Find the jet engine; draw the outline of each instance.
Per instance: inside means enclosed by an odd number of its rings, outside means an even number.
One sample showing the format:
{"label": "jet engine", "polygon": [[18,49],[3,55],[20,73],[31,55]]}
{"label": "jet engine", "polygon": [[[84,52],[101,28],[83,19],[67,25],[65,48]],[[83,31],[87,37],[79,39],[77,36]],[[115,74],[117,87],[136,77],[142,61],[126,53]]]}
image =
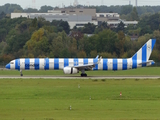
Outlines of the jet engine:
{"label": "jet engine", "polygon": [[77,68],[71,67],[67,67],[63,68],[64,75],[65,74],[74,74],[79,73],[79,70]]}

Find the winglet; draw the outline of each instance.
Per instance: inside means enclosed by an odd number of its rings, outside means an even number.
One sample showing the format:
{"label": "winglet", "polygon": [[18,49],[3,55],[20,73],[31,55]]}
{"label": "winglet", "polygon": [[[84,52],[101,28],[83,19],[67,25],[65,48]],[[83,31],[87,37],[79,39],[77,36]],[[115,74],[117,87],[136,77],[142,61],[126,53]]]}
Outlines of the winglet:
{"label": "winglet", "polygon": [[97,55],[96,59],[100,58],[99,57],[99,55]]}
{"label": "winglet", "polygon": [[97,64],[99,64],[102,58],[102,56],[101,56],[98,61]]}
{"label": "winglet", "polygon": [[102,58],[102,55],[99,59],[99,55],[97,55],[96,59],[95,57],[96,61],[94,64],[99,64]]}
{"label": "winglet", "polygon": [[99,59],[98,61],[99,58],[99,55],[97,55],[97,56],[94,60],[94,64],[98,64]]}

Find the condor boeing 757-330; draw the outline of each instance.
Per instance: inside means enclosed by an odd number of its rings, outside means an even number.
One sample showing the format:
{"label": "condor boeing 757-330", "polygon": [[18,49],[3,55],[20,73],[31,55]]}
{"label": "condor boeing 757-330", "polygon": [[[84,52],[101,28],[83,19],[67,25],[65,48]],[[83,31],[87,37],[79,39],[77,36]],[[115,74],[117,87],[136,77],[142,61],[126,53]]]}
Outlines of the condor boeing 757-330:
{"label": "condor boeing 757-330", "polygon": [[74,74],[79,73],[80,70],[82,78],[83,76],[85,77],[88,75],[84,72],[87,70],[114,70],[114,71],[118,70],[122,70],[135,69],[141,67],[149,66],[154,64],[154,62],[153,60],[149,60],[149,58],[151,54],[156,41],[155,39],[151,39],[143,45],[142,48],[140,48],[138,52],[134,54],[131,58],[121,59],[113,59],[103,58],[98,56],[95,58],[22,58],[13,60],[9,63],[6,66],[7,69],[15,70],[19,70],[22,77],[23,76],[22,71],[23,70],[63,70],[64,74]]}

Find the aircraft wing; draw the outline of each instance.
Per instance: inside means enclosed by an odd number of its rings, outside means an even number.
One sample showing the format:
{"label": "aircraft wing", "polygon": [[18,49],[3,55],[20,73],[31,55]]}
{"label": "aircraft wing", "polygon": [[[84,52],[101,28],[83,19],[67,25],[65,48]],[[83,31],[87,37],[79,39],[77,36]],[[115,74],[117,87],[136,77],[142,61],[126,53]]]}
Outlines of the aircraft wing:
{"label": "aircraft wing", "polygon": [[92,70],[92,68],[94,68],[96,64],[85,64],[87,65],[82,65],[74,66],[74,68],[76,68],[80,70]]}
{"label": "aircraft wing", "polygon": [[80,70],[92,70],[93,67],[94,69],[95,65],[99,64],[102,58],[101,56],[98,60],[98,57],[100,56],[98,56],[96,57],[97,61],[98,62],[92,64],[78,65],[73,67],[76,68]]}

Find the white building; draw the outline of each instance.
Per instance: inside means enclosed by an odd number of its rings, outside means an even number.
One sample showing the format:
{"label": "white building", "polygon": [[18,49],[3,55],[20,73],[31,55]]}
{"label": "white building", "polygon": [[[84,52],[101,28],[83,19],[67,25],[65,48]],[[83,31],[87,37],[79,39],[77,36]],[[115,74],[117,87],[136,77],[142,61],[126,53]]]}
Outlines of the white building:
{"label": "white building", "polygon": [[121,23],[119,22],[124,22],[122,23],[126,26],[123,27],[127,27],[129,25],[137,25],[138,23],[138,21],[127,21],[119,20],[117,21],[107,21],[107,23],[110,27],[115,28],[119,26],[117,25]]}
{"label": "white building", "polygon": [[112,18],[119,18],[121,16],[117,13],[96,13],[96,16],[99,17]]}
{"label": "white building", "polygon": [[11,18],[25,17],[33,19],[35,18],[42,17],[46,19],[48,21],[52,22],[54,20],[60,20],[67,21],[69,24],[71,29],[75,26],[79,27],[83,27],[85,24],[92,23],[95,25],[99,25],[103,22],[107,22],[110,27],[112,27],[116,28],[121,21],[125,24],[125,28],[126,27],[129,25],[134,25],[138,24],[138,21],[125,21],[120,19],[120,15],[117,13],[96,13],[96,9],[92,9],[74,8],[61,8],[63,9],[49,10],[48,13],[11,13]]}
{"label": "white building", "polygon": [[67,21],[70,26],[71,30],[74,26],[80,27],[83,27],[85,24],[92,23],[96,25],[98,25],[98,22],[97,21],[93,21],[92,18],[92,16],[88,15],[74,15],[76,14],[72,15],[63,13],[57,13],[54,12],[50,13],[11,13],[11,17],[12,19],[15,18],[21,17],[25,17],[33,19],[35,18],[42,17],[46,19],[48,21],[52,22],[54,20],[60,20]]}

